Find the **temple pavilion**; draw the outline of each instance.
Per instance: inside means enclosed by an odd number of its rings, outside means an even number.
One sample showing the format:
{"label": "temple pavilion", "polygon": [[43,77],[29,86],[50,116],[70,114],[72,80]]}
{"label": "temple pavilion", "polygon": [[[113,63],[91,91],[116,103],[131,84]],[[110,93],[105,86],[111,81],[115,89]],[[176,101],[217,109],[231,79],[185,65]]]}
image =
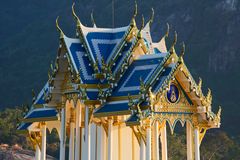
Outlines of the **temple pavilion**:
{"label": "temple pavilion", "polygon": [[[76,22],[76,37],[72,38],[66,36],[59,26],[57,17],[56,26],[60,34],[58,50],[55,61],[51,66],[48,74],[49,78],[43,88],[37,96],[34,95],[31,109],[26,114],[17,130],[27,133],[36,151],[35,160],[46,160],[46,129],[50,132],[55,128],[58,132],[60,143],[60,160],[155,160],[168,160],[167,133],[166,126],[168,125],[172,134],[178,121],[186,130],[187,160],[200,160],[200,144],[207,130],[211,128],[220,128],[221,107],[216,114],[212,112],[212,96],[210,88],[205,96],[202,91],[202,79],[196,82],[189,71],[184,61],[185,44],[182,45],[182,50],[177,54],[174,48],[177,42],[177,36],[176,31],[172,44],[167,48],[165,41],[169,32],[169,26],[167,25],[166,33],[159,42],[152,41],[150,30],[153,21],[154,11],[149,21],[145,25],[143,17],[141,27],[137,27],[135,20],[137,13],[137,4],[128,26],[117,28],[98,28],[92,17],[93,27],[88,27],[83,25],[75,12],[73,4],[72,9],[73,16]],[[70,147],[67,158],[66,144]]]}

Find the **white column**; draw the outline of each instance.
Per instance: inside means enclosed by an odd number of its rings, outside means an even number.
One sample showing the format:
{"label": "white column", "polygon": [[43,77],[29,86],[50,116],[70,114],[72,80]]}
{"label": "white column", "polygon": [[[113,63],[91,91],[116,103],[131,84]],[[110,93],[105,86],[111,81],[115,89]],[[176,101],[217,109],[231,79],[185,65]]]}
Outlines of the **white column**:
{"label": "white column", "polygon": [[41,152],[39,147],[37,143],[36,145],[35,158],[35,160],[40,160]]}
{"label": "white column", "polygon": [[199,132],[198,128],[195,128],[194,131],[194,135],[195,149],[195,160],[200,160],[200,151],[199,136]]}
{"label": "white column", "polygon": [[151,160],[151,124],[147,129],[147,134],[146,139],[147,137],[146,142],[146,160]]}
{"label": "white column", "polygon": [[159,126],[158,122],[155,122],[154,131],[154,138],[155,142],[154,153],[153,157],[155,160],[159,160],[159,129],[158,131]]}
{"label": "white column", "polygon": [[65,151],[66,135],[66,130],[65,126],[66,128],[65,115],[65,108],[62,108],[61,115],[61,127],[60,142],[60,160],[65,160]]}
{"label": "white column", "polygon": [[84,129],[85,133],[85,137],[87,144],[86,149],[87,147],[87,159],[85,160],[90,160],[91,156],[91,149],[90,151],[91,146],[90,143],[91,145],[90,140],[91,142],[91,138],[90,134],[91,136],[90,129],[91,127],[89,121],[89,109],[87,105],[85,108],[85,131]]}
{"label": "white column", "polygon": [[140,160],[145,160],[146,158],[146,154],[145,156],[146,150],[145,144],[143,138],[141,138],[140,147]]}
{"label": "white column", "polygon": [[162,160],[167,160],[168,159],[167,150],[167,136],[166,127],[166,123],[161,129],[161,141],[162,155]]}
{"label": "white column", "polygon": [[112,154],[113,150],[111,149],[113,149],[112,140],[113,135],[112,134],[112,125],[113,121],[114,120],[110,119],[108,121],[108,160],[112,160]]}
{"label": "white column", "polygon": [[186,137],[187,143],[187,160],[193,160],[193,135],[192,131],[193,133],[192,127],[190,123],[191,122],[186,122],[186,129],[187,139]]}
{"label": "white column", "polygon": [[97,137],[97,160],[106,160],[106,153],[105,155],[106,151],[106,134],[103,127],[101,126],[97,126],[97,134],[98,132]]}
{"label": "white column", "polygon": [[80,160],[80,154],[81,150],[80,149],[81,139],[80,135],[81,119],[81,113],[82,113],[81,109],[81,105],[79,104],[77,104],[76,113],[76,136],[75,151],[75,160]]}
{"label": "white column", "polygon": [[75,136],[74,131],[75,133],[74,128],[74,122],[73,118],[74,120],[73,109],[71,109],[71,113],[70,124],[70,131],[69,146],[69,160],[74,160],[74,140]]}
{"label": "white column", "polygon": [[41,128],[42,139],[41,154],[41,160],[46,160],[46,126],[45,122],[43,122]]}

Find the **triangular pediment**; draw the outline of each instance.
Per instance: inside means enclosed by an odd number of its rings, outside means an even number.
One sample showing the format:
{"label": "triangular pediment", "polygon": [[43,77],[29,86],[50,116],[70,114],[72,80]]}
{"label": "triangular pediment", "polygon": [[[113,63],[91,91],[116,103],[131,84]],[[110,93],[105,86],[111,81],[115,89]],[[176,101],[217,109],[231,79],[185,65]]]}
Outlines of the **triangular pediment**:
{"label": "triangular pediment", "polygon": [[[163,91],[160,100],[155,107],[155,111],[160,112],[175,113],[181,112],[185,112],[192,113],[193,103],[189,96],[187,94],[185,90],[179,83],[175,78],[175,80],[171,80],[169,83],[169,85],[166,89],[164,93]],[[174,77],[171,78],[174,79]]]}
{"label": "triangular pediment", "polygon": [[90,28],[83,26],[82,27],[83,35],[87,45],[88,49],[90,52],[95,62],[97,62],[99,64],[99,68],[101,68],[102,64],[102,57],[106,64],[108,64],[114,56],[114,54],[121,43],[129,30],[129,26],[119,28],[111,29],[94,28]]}

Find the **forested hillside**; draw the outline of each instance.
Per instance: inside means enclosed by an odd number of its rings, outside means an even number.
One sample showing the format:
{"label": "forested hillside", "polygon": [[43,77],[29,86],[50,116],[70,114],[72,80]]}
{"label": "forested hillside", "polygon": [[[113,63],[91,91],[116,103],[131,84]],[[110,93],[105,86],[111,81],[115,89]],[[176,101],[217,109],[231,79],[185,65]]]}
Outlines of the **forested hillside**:
{"label": "forested hillside", "polygon": [[[203,87],[206,91],[208,87],[212,89],[214,102],[213,109],[221,105],[223,109],[222,128],[230,134],[235,136],[239,135],[240,131],[236,126],[240,119],[239,113],[240,99],[239,89],[240,67],[239,41],[240,37],[240,4],[238,0],[177,0],[138,0],[139,12],[137,22],[140,26],[142,13],[147,21],[150,16],[152,6],[155,10],[155,20],[152,27],[152,35],[154,40],[158,41],[164,33],[166,28],[166,21],[170,24],[171,33],[168,42],[168,46],[172,40],[172,35],[175,30],[178,32],[178,37],[177,52],[180,44],[183,40],[186,45],[185,61],[197,82],[199,75],[203,80]],[[75,23],[71,14],[71,6],[73,1],[54,0],[48,1],[14,0],[16,1],[2,1],[0,13],[0,40],[0,107],[3,108],[29,103],[31,102],[31,91],[33,87],[38,92],[47,80],[47,74],[51,61],[55,58],[58,46],[58,34],[55,28],[55,19],[59,14],[61,26],[67,36],[73,37],[75,33]],[[110,0],[83,0],[77,1],[76,10],[83,24],[91,26],[90,14],[93,9],[97,26],[102,27],[112,27],[112,5]],[[128,25],[132,15],[134,2],[133,0],[115,0],[115,9],[114,11],[115,27]]]}

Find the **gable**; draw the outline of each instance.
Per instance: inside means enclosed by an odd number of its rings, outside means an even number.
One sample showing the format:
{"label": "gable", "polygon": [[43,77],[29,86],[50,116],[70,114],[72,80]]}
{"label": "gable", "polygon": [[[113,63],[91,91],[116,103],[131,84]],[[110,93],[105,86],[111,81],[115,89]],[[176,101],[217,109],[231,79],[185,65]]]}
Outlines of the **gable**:
{"label": "gable", "polygon": [[169,84],[168,88],[166,91],[162,93],[160,100],[155,106],[155,112],[168,113],[173,114],[177,114],[181,113],[185,114],[194,113],[194,112],[196,109],[196,107],[194,107],[193,103],[189,96],[186,93],[186,92],[183,87],[179,84],[177,80],[172,77],[175,80],[171,80]]}
{"label": "gable", "polygon": [[114,54],[118,48],[121,43],[124,42],[124,39],[129,30],[129,26],[118,28],[113,29],[91,28],[86,27],[82,25],[81,27],[83,32],[84,33],[82,33],[86,42],[88,48],[95,62],[99,62],[98,63],[100,69],[102,65],[102,58],[106,64],[109,64],[111,60],[114,56]]}
{"label": "gable", "polygon": [[145,56],[140,56],[142,57],[138,59],[133,61],[131,65],[129,66],[127,70],[121,78],[117,86],[114,90],[112,94],[112,96],[128,96],[128,94],[133,95],[138,95],[140,91],[140,79],[145,83],[147,82],[159,65],[164,59],[165,58],[161,55],[143,55]]}
{"label": "gable", "polygon": [[84,48],[79,39],[69,38],[65,36],[64,39],[65,44],[70,57],[76,72],[80,74],[80,77],[83,83],[92,84],[99,83],[101,82],[93,77],[94,72],[92,67],[90,66],[90,62],[87,56],[86,57],[86,52]]}

